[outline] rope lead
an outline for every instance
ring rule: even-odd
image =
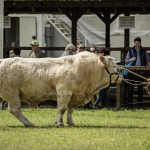
[[[132,80],[126,79],[123,78],[123,81],[131,85],[146,85],[146,87],[144,87],[144,88],[146,92],[146,93],[150,95],[150,90],[148,89],[150,89],[148,84],[147,83],[149,82],[144,82]],[[123,67],[122,66],[121,70],[125,70],[132,74],[134,74],[134,75],[139,77],[147,81],[147,78],[144,77],[138,74],[127,69]],[[134,84],[129,82],[134,82],[139,84]]]

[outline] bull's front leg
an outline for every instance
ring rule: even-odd
[[[68,107],[67,112],[67,124],[70,126],[74,126],[75,124],[73,122],[72,115],[74,108],[70,107]]]
[[[68,104],[72,95],[72,92],[64,91],[63,92],[59,92],[57,99],[57,106],[58,114],[56,122],[57,123],[56,127],[64,127],[63,119],[63,115],[67,109],[68,108]]]

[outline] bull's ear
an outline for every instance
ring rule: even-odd
[[[104,56],[99,56],[101,62],[104,62],[105,58]]]
[[[105,56],[99,56],[99,58],[102,64],[105,66],[107,65],[107,61],[108,61]]]

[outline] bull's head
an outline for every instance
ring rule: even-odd
[[[104,66],[106,70],[110,77],[110,83],[117,83],[122,81],[122,75],[119,71],[117,67],[117,65],[115,61],[113,60],[116,60],[112,57],[108,56],[100,56],[100,59]]]

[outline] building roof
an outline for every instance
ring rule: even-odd
[[[52,13],[53,14],[64,14],[63,11],[64,8],[67,12],[72,12],[73,7],[74,8],[79,9],[87,9],[86,13],[84,14],[92,14],[94,9],[98,10],[99,12],[103,12],[103,9],[106,8],[110,8],[111,15],[116,13],[118,9],[124,9],[122,10],[129,9],[131,15],[132,14],[150,14],[150,1],[146,0],[50,0],[52,1],[46,0],[4,0],[4,14],[7,15],[10,13],[19,13],[38,14],[42,14],[40,13],[48,14]],[[125,13],[123,12],[122,12],[123,14]]]

